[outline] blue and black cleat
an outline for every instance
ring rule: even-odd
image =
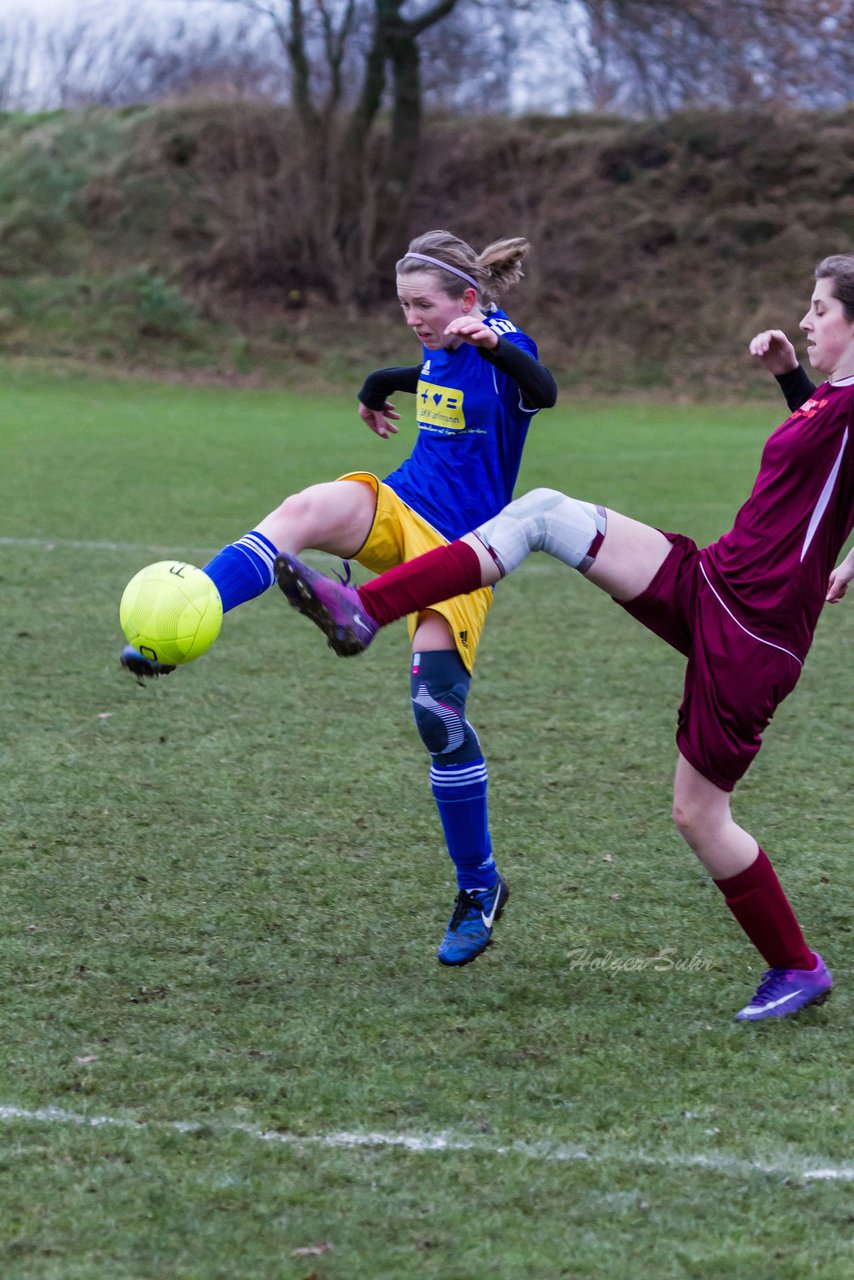
[[[123,649],[120,656],[120,662],[123,667],[136,677],[139,684],[144,684],[146,679],[152,679],[175,671],[175,665],[161,664],[153,658],[147,657],[129,643]]]
[[[437,954],[439,962],[444,965],[459,966],[467,964],[477,958],[489,945],[494,925],[500,917],[509,896],[508,887],[499,874],[495,886],[484,889],[460,890],[457,896],[453,914]]]

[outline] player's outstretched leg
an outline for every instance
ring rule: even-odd
[[[278,584],[289,603],[318,626],[326,636],[329,647],[341,656],[352,656],[365,650],[374,638],[379,626],[364,610],[357,590],[327,577],[289,553],[283,553],[275,559],[275,573]]]
[[[833,983],[831,975],[819,953],[813,953],[817,964],[813,970],[773,968],[766,971],[751,1001],[734,1016],[736,1021],[753,1021],[791,1016],[807,1006],[824,1003],[830,995]]]
[[[289,602],[314,621],[327,636],[331,648],[343,656],[361,652],[370,643],[377,628],[412,613],[418,613],[436,603],[489,586],[514,569],[533,551],[546,551],[568,565],[585,573],[592,565],[606,532],[607,518],[605,510],[552,490],[539,488],[508,505],[497,516],[467,537],[435,548],[414,559],[389,570],[359,589],[341,587],[286,553],[276,559],[276,577]]]
[[[486,889],[460,890],[455,901],[455,907],[445,935],[438,949],[438,961],[444,965],[460,967],[476,959],[489,945],[494,925],[500,917],[509,896],[508,886],[499,874],[493,887]]]

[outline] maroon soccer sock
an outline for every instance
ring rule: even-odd
[[[715,882],[724,895],[728,907],[750,940],[771,968],[812,970],[816,964],[815,957],[806,944],[799,925],[770,861],[760,847],[757,858],[748,868],[734,876]]]
[[[418,612],[436,603],[479,589],[482,585],[480,561],[476,551],[468,544],[457,540],[392,569],[357,589],[363,608],[381,626],[414,612]]]

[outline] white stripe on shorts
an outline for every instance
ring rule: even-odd
[[[702,574],[719,604],[742,631],[756,641],[785,653],[792,658],[802,667],[804,662],[792,652],[784,647],[769,641],[757,635],[744,626],[726,605],[709,578],[701,559],[700,566]]]

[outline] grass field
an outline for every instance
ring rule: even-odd
[[[383,444],[358,424],[351,399],[41,375],[5,368],[0,396],[2,645],[3,1048],[0,1087],[0,1270],[5,1280],[594,1280],[851,1277],[851,1080],[850,675],[854,605],[827,611],[801,685],[780,711],[737,802],[737,814],[762,840],[838,984],[830,1004],[778,1025],[735,1026],[730,1018],[754,987],[761,967],[667,817],[682,662],[574,575],[539,557],[499,588],[469,707],[490,764],[493,838],[513,898],[488,954],[463,971],[442,971],[433,958],[455,893],[429,794],[427,760],[411,726],[403,624],[384,632],[369,655],[343,662],[272,593],[229,616],[211,654],[144,690],[120,672],[117,604],[124,584],[143,563],[172,554],[196,562],[247,529],[287,491],[356,466],[388,471],[412,438]],[[549,483],[705,540],[723,530],[749,488],[763,438],[779,409],[773,399],[730,408],[569,401],[536,423],[519,489]]]

